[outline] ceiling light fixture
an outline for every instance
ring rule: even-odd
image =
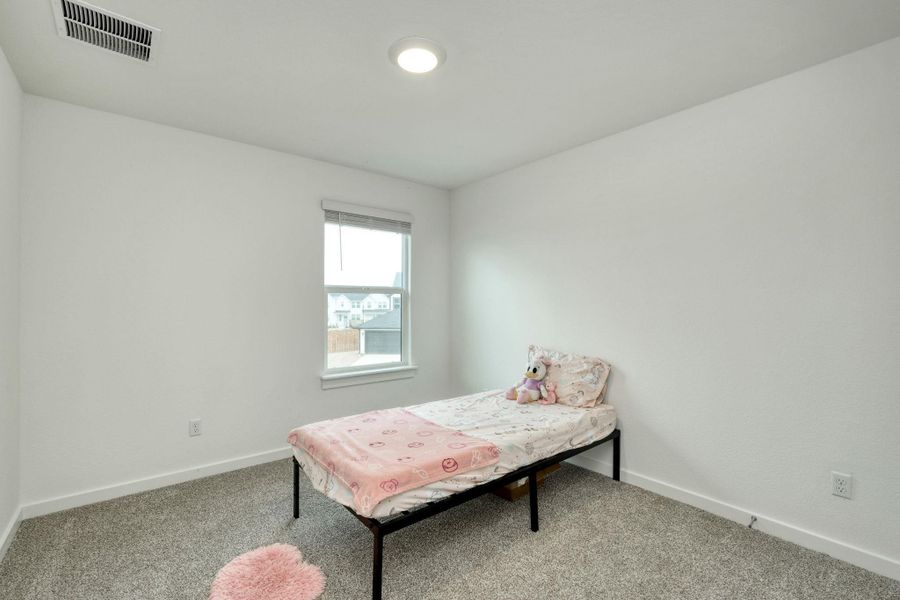
[[[446,57],[445,51],[433,41],[419,37],[408,37],[397,41],[389,49],[390,60],[404,70],[412,73],[421,74],[432,71],[441,65]]]

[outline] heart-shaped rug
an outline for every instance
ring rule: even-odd
[[[301,553],[298,548],[287,544],[274,544],[245,553],[232,560],[219,571],[212,584],[210,596],[210,600],[313,600],[322,594],[325,584],[325,578],[320,569],[316,566],[303,562]]]

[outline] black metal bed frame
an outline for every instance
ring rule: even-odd
[[[614,429],[612,433],[601,439],[588,445],[568,450],[520,468],[503,476],[422,506],[411,511],[405,511],[396,516],[383,521],[359,515],[349,507],[344,507],[374,534],[372,582],[372,600],[382,600],[383,545],[385,536],[473,499],[490,492],[495,489],[526,477],[529,483],[530,517],[532,532],[538,532],[537,475],[539,471],[611,440],[613,444],[613,480],[620,481],[620,445],[621,433],[619,429]],[[299,519],[299,480],[300,466],[295,456],[293,460],[293,517]]]

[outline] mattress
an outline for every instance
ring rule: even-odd
[[[505,390],[494,390],[475,394],[405,407],[416,415],[440,425],[494,443],[501,451],[498,463],[436,482],[390,497],[377,504],[367,516],[380,519],[432,502],[497,478],[524,466],[567,450],[587,445],[609,435],[616,427],[616,414],[613,406],[601,404],[593,408],[576,408],[557,404],[545,405],[534,403],[521,405],[505,399]],[[301,449],[293,447],[294,454],[313,486],[328,497],[355,510],[352,491]]]

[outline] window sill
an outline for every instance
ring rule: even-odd
[[[343,373],[333,373],[321,375],[322,390],[351,386],[410,378],[414,377],[418,367],[414,365],[402,365],[404,366],[377,368],[368,370]]]

